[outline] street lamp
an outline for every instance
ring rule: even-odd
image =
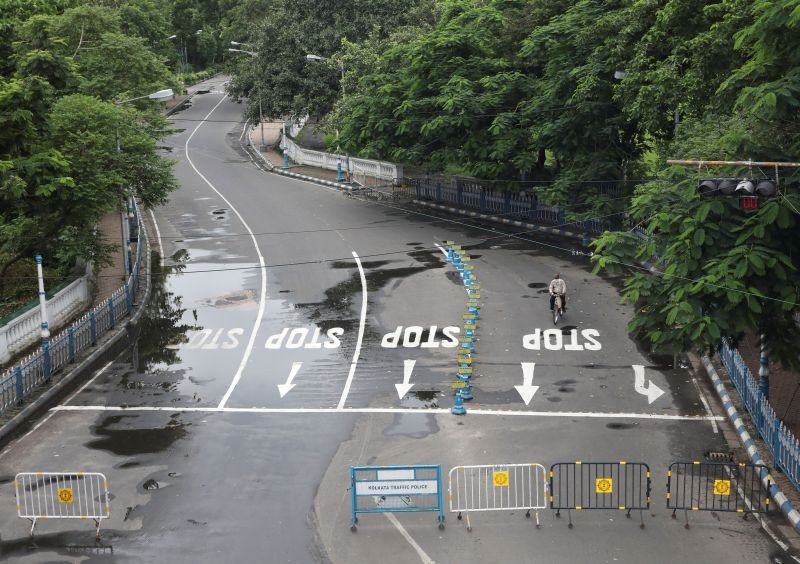
[[[338,59],[337,61],[339,65],[341,73],[341,80],[342,96],[345,97],[344,74],[344,65],[342,60]],[[306,54],[306,60],[321,61],[330,60],[329,58],[320,56],[315,54]]]
[[[121,188],[123,203],[125,208],[122,212],[121,219],[124,272],[126,277],[131,273],[132,267],[130,253],[130,242],[129,203],[124,196],[124,189]],[[173,97],[174,93],[171,88],[167,88],[145,95],[132,98],[125,100],[114,102],[114,106],[120,106],[137,100],[146,99],[161,101]],[[121,153],[119,133],[118,128],[115,134],[117,152]]]
[[[264,132],[263,124],[264,122],[263,117],[261,97],[259,91],[259,109],[260,131],[261,141],[260,150],[263,151],[265,150]],[[258,53],[254,51],[244,50],[242,49],[228,48],[228,52],[235,52],[248,54],[252,57],[257,57]],[[238,45],[245,45],[245,44],[232,41],[231,40],[231,44]]]

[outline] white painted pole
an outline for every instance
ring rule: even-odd
[[[46,296],[44,286],[43,276],[42,259],[41,255],[36,255],[35,259],[37,267],[39,294],[41,325],[41,335],[43,339],[48,339],[50,335],[49,328],[46,305]]]

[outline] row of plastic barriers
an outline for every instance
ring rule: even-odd
[[[541,464],[533,463],[456,466],[449,471],[447,493],[449,512],[456,513],[458,520],[464,519],[468,530],[472,530],[470,513],[500,511],[524,511],[527,518],[534,512],[536,527],[540,527],[539,510],[550,509],[560,518],[562,511],[568,511],[568,527],[573,528],[572,511],[601,510],[621,511],[629,518],[634,510],[640,516],[640,527],[645,528],[643,512],[651,507],[652,478],[650,467],[643,462],[555,462],[548,470]],[[772,479],[766,466],[728,462],[692,462],[672,462],[667,468],[666,505],[676,519],[678,511],[685,511],[685,528],[689,527],[689,511],[764,513],[769,510],[769,489]],[[441,465],[418,465],[414,466],[369,466],[351,467],[352,516],[351,530],[356,531],[359,513],[435,512],[440,530],[445,528]]]

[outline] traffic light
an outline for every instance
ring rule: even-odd
[[[722,177],[724,178],[707,178],[698,180],[697,191],[701,197],[728,196],[735,195],[739,197],[740,208],[748,210],[759,209],[759,198],[767,198],[776,194],[776,184],[772,179],[766,178],[756,180],[748,178]]]

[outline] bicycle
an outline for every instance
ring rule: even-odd
[[[556,326],[560,317],[563,317],[564,313],[564,299],[562,294],[556,294],[554,299],[553,318],[553,322]]]

